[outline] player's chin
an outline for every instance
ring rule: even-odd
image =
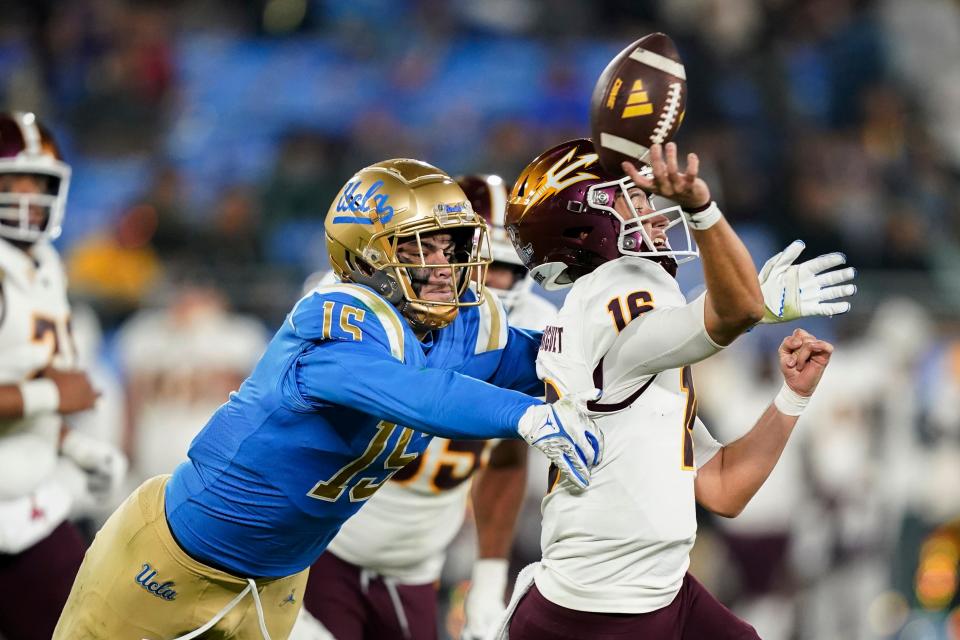
[[[431,302],[442,303],[450,303],[454,302],[454,297],[452,289],[448,288],[443,289],[427,290],[421,292],[420,297],[424,300]]]

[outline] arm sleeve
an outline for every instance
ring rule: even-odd
[[[492,385],[521,392],[530,395],[539,396],[543,394],[543,384],[537,375],[536,363],[542,332],[509,327],[507,346],[503,351],[497,368],[492,376],[488,380]]]
[[[704,325],[704,295],[690,303],[673,306],[659,306],[635,319],[624,328],[607,351],[604,361],[604,373],[613,385],[628,378],[634,379],[695,363],[721,350],[722,346],[711,340]]]
[[[307,404],[316,409],[332,405],[340,405],[398,424],[449,439],[519,438],[516,428],[521,416],[530,406],[541,404],[539,400],[515,391],[498,388],[485,382],[449,371],[406,365],[391,357],[388,352],[373,345],[356,342],[329,342],[314,346],[299,357],[294,367],[297,390]]]

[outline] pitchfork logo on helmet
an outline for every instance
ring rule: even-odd
[[[33,113],[25,112],[0,113],[0,236],[14,242],[31,244],[45,238],[54,239],[60,235],[70,178],[70,167],[62,161],[58,148],[48,130],[41,125]]]
[[[325,228],[330,265],[341,280],[369,286],[396,306],[416,329],[438,329],[452,322],[461,307],[478,305],[484,302],[483,281],[491,258],[486,224],[475,212],[462,190],[447,174],[427,163],[411,159],[394,159],[377,163],[361,170],[346,183],[334,200],[326,217]],[[452,276],[452,300],[434,300],[423,297],[419,292],[435,269],[449,269]],[[451,260],[440,264],[428,263],[421,239],[437,233],[449,234],[454,244]],[[397,246],[408,241],[415,242],[419,252],[419,259],[400,259]],[[475,287],[477,296],[463,296],[472,283]]]
[[[553,147],[534,159],[524,170],[514,185],[508,201],[505,224],[514,246],[534,278],[548,291],[572,286],[576,279],[605,263],[623,256],[645,257],[658,262],[673,276],[678,265],[699,255],[686,222],[677,206],[657,210],[628,176],[618,176],[607,173],[599,163],[590,139],[576,139]]]

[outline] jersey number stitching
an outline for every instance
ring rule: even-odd
[[[362,341],[362,332],[360,326],[351,321],[362,322],[366,313],[364,309],[344,304],[340,309],[338,324],[340,329],[345,333],[351,336],[352,340],[357,341]],[[332,301],[325,301],[323,305],[324,312],[323,317],[322,337],[325,339],[332,339],[333,316],[335,315],[336,302]]]
[[[691,366],[687,365],[681,368],[681,390],[686,396],[686,402],[684,414],[681,468],[685,470],[695,470],[693,433],[697,411],[697,401]]]
[[[652,310],[654,307],[652,294],[647,291],[637,291],[627,295],[625,302],[623,297],[617,297],[610,300],[607,305],[607,310],[611,314],[618,333],[622,331],[628,323],[642,314]],[[629,314],[629,320],[624,312],[624,306]]]
[[[437,456],[438,463],[430,480],[430,487],[436,493],[455,488],[467,480],[481,467],[482,457],[486,442],[479,440],[446,440],[443,449]],[[426,460],[430,455],[426,452],[396,474],[393,478],[395,482],[407,485],[414,481],[426,465]]]
[[[338,470],[329,480],[317,482],[307,495],[313,498],[331,502],[337,501],[357,475],[372,465],[385,449],[389,439],[398,426],[392,423],[381,421],[376,426],[377,432],[368,444],[364,453]],[[408,454],[405,450],[413,434],[412,429],[401,427],[402,431],[384,465],[384,469],[397,471],[416,459],[417,454]],[[350,501],[355,502],[367,500],[389,477],[379,481],[370,477],[361,477],[350,489]]]

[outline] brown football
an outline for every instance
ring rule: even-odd
[[[638,40],[621,51],[606,67],[596,83],[592,96],[590,113],[593,142],[602,165],[609,172],[621,174],[620,162],[627,160],[645,162],[651,145],[658,143],[666,143],[673,138],[684,117],[687,95],[685,70],[673,41],[664,33],[653,33]]]

